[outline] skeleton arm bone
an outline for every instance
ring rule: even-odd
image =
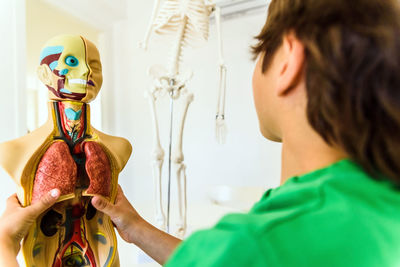
[[[153,7],[151,18],[145,35],[144,40],[139,43],[139,47],[145,50],[146,50],[148,45],[151,33],[152,32],[155,19],[158,12],[159,7],[160,3],[160,0],[155,0]]]
[[[224,65],[223,50],[222,42],[221,29],[221,11],[220,7],[216,6],[215,9],[215,13],[217,32],[218,50],[219,61],[219,65]]]
[[[220,76],[219,81],[219,82],[218,105],[217,103],[216,125],[216,136],[218,143],[222,144],[225,143],[226,137],[226,132],[227,132],[225,120],[225,109],[226,87],[226,73],[227,69],[226,69],[225,65],[223,65],[219,67]]]
[[[222,41],[221,34],[221,24],[220,20],[221,16],[221,12],[220,7],[216,6],[215,9],[215,15],[217,32],[218,48],[218,53],[219,75],[220,73],[219,82],[218,101],[217,105],[216,122],[216,138],[219,143],[224,143],[226,136],[225,111],[226,86],[226,74],[227,70],[226,66],[224,62]]]

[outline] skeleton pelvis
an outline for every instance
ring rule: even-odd
[[[56,140],[51,143],[40,159],[32,182],[31,199],[32,203],[39,201],[41,197],[53,188],[60,188],[61,196],[57,204],[40,216],[30,230],[23,244],[23,250],[27,266],[48,267],[75,266],[89,266],[93,267],[114,266],[119,266],[116,238],[112,223],[109,217],[98,211],[91,204],[91,195],[98,194],[112,200],[117,188],[117,179],[113,173],[110,157],[102,145],[92,140],[86,140],[79,144],[80,149],[70,148],[64,141]]]

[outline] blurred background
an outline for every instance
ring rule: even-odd
[[[0,33],[3,40],[0,44],[2,63],[0,67],[0,110],[2,121],[0,133],[0,143],[24,135],[42,125],[47,120],[47,90],[36,77],[40,51],[46,41],[58,34],[79,34],[94,42],[99,48],[103,66],[104,81],[100,95],[91,105],[93,126],[106,133],[127,138],[133,144],[133,155],[118,179],[128,198],[143,217],[154,222],[154,187],[151,168],[152,128],[149,104],[143,94],[153,83],[147,73],[148,68],[155,64],[166,64],[170,45],[153,36],[146,52],[137,45],[144,37],[153,7],[153,1],[146,0],[0,0]],[[188,232],[212,226],[226,212],[243,212],[249,209],[253,203],[259,199],[264,191],[279,184],[280,170],[280,144],[267,141],[259,133],[257,117],[253,105],[251,79],[255,63],[251,60],[250,47],[265,22],[268,2],[263,0],[221,0],[216,3],[222,7],[222,37],[227,68],[227,83],[226,116],[228,133],[225,145],[217,144],[215,136],[215,117],[219,74],[215,20],[211,21],[209,42],[200,48],[184,50],[183,67],[194,70],[194,75],[187,85],[188,89],[194,93],[195,99],[190,106],[185,127],[183,147],[187,169],[188,215]],[[119,247],[121,266],[158,266],[133,245],[120,240]],[[167,97],[159,102],[159,115],[162,144],[166,152],[168,148],[169,102]],[[1,169],[0,212],[3,212],[6,198],[16,191],[14,181]],[[171,226],[177,219],[176,181],[172,180]],[[165,157],[165,172],[168,165]],[[164,175],[164,186],[168,178]],[[179,109],[179,100],[176,105]]]

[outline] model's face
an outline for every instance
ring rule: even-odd
[[[276,85],[277,72],[276,55],[274,58],[265,73],[262,73],[262,63],[264,54],[261,54],[258,59],[254,70],[252,83],[253,87],[253,94],[255,106],[259,121],[260,130],[264,137],[272,141],[281,142],[281,137],[278,125],[279,117],[279,100],[275,89]]]
[[[95,46],[89,41],[79,36],[67,35],[62,35],[54,38],[47,42],[41,53],[41,65],[38,69],[38,74],[40,79],[49,88],[49,98],[52,100],[74,100],[88,103],[95,98],[99,91],[102,83],[102,72],[99,53]]]

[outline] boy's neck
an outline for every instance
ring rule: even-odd
[[[334,146],[329,146],[311,127],[302,134],[296,131],[292,131],[287,135],[282,138],[282,154],[281,177],[281,185],[289,178],[305,174],[310,172],[330,165],[340,160],[348,157],[348,155],[339,148]]]

